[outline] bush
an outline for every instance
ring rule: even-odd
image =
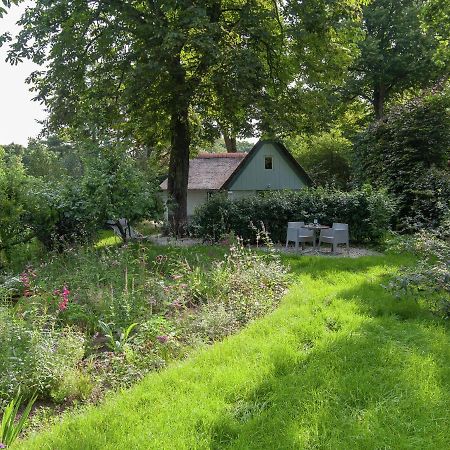
[[[26,194],[31,178],[27,175],[21,162],[18,157],[6,158],[4,150],[0,146],[0,268],[2,264],[2,252],[9,262],[14,246],[29,241],[33,236],[25,220],[27,209],[27,198]]]
[[[408,292],[415,294],[416,297],[425,301],[432,311],[445,318],[450,318],[450,240],[440,231],[422,231],[412,236],[404,237],[400,237],[391,241],[390,245],[390,249],[395,252],[412,252],[417,255],[419,259],[417,265],[403,268],[398,276],[390,283],[389,287],[393,290],[400,294]]]
[[[34,232],[38,240],[44,245],[47,250],[63,250],[70,244],[85,241],[92,236],[99,226],[90,210],[87,206],[86,197],[78,180],[68,178],[63,181],[47,182],[40,180],[36,180],[31,184],[27,194],[28,200],[27,220],[30,227]]]
[[[322,188],[280,192],[275,191],[238,200],[231,200],[221,195],[215,196],[205,204],[196,210],[193,221],[192,230],[196,236],[215,241],[219,240],[225,235],[232,232],[241,237],[246,241],[255,241],[255,235],[252,224],[258,224],[263,223],[273,241],[284,242],[288,221],[300,221],[311,222],[316,218],[322,223],[330,225],[334,222],[349,223],[351,240],[361,242],[378,242],[389,228],[390,220],[394,210],[394,203],[384,191],[376,191],[367,186],[362,189],[346,192]]]
[[[450,157],[450,89],[439,92],[425,93],[420,97],[394,108],[386,118],[375,123],[359,136],[355,144],[355,176],[360,183],[368,182],[377,187],[385,188],[399,201],[395,216],[395,227],[400,231],[416,231],[422,228],[432,228],[439,225],[450,207],[450,173],[448,169],[448,161]]]
[[[82,181],[85,201],[88,209],[99,225],[114,220],[120,231],[123,239],[127,240],[126,230],[122,230],[119,220],[125,218],[132,225],[138,221],[146,219],[154,219],[162,216],[163,208],[161,200],[157,194],[158,186],[154,177],[150,182],[147,176],[139,169],[135,161],[130,157],[128,149],[118,145],[114,145],[89,150],[89,155],[85,161],[85,171]]]
[[[20,386],[24,398],[30,398],[35,391],[42,396],[49,396],[51,392],[63,384],[66,374],[75,368],[82,359],[84,354],[84,336],[69,328],[57,331],[48,322],[45,327],[40,323],[34,321],[29,323],[14,316],[4,308],[0,308],[0,405],[12,399]]]

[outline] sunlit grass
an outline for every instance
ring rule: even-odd
[[[382,287],[399,266],[412,262],[408,257],[384,256],[355,259],[337,258],[285,257],[292,270],[293,286],[278,309],[273,314],[253,323],[242,332],[211,347],[197,352],[188,360],[174,364],[169,369],[148,376],[133,389],[113,396],[100,407],[92,407],[87,413],[66,418],[63,423],[21,444],[22,448],[45,449],[357,449],[450,449],[448,426],[450,418],[450,344],[447,325],[435,319],[418,303],[408,298],[397,299]],[[189,249],[190,257],[206,252],[205,248],[201,250]]]
[[[98,249],[111,246],[118,245],[122,242],[121,238],[114,234],[113,231],[109,230],[102,230],[98,232],[98,236],[96,241],[94,245],[94,248]]]

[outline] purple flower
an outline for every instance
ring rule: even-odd
[[[171,304],[172,307],[177,309],[182,307],[182,303],[177,299],[178,300],[174,300]]]
[[[4,444],[2,443],[1,443],[0,444],[0,449],[4,449],[8,447]]]
[[[157,336],[156,338],[161,344],[165,344],[169,340],[169,336],[165,335],[159,335],[161,336]]]

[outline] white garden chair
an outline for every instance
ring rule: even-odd
[[[315,240],[314,231],[304,228],[305,224],[304,222],[288,222],[287,234],[286,241],[286,248],[288,248],[289,242],[295,242],[295,248],[297,251],[300,243],[303,251],[304,248],[304,243],[308,242],[312,243],[315,249]]]
[[[348,224],[340,223],[333,223],[332,228],[326,229],[322,229],[320,233],[318,246],[320,251],[321,243],[328,243],[332,245],[331,250],[334,254],[339,244],[346,244],[347,252],[349,252],[349,229]]]

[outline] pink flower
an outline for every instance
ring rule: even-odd
[[[59,310],[62,311],[66,310],[68,306],[69,301],[69,297],[70,291],[66,285],[64,285],[62,291],[58,290],[57,288],[54,292],[55,295],[59,296],[60,300],[58,306]]]
[[[58,306],[60,311],[63,311],[67,309],[67,306],[68,302],[64,301],[64,300],[60,302]]]

